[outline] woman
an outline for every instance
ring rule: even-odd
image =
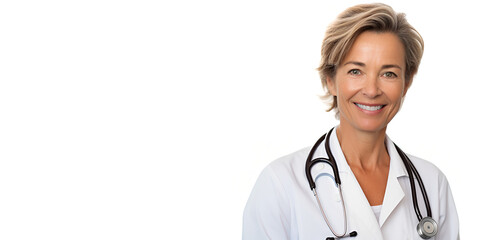
[[[321,147],[307,148],[274,161],[262,173],[256,183],[245,208],[243,228],[243,239],[249,240],[264,239],[322,239],[342,236],[353,239],[457,239],[459,234],[457,212],[447,180],[441,171],[429,162],[413,156],[407,157],[386,135],[387,126],[399,110],[420,63],[423,52],[423,41],[420,35],[406,20],[403,14],[396,14],[391,7],[383,4],[366,4],[352,7],[344,11],[328,29],[322,47],[322,59],[319,71],[323,85],[332,101],[330,110],[334,109],[340,121],[337,127],[317,143]],[[323,161],[329,157],[330,150],[336,164],[335,171],[325,167]],[[336,180],[336,169],[342,186],[336,188],[326,185]],[[307,179],[312,179],[317,184],[316,193],[312,191]],[[417,173],[421,176],[422,188],[416,177]],[[313,168],[306,168],[314,161]],[[410,161],[417,172],[411,168]]]

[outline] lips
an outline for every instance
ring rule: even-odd
[[[368,105],[357,103],[355,103],[355,105],[364,110],[371,111],[377,111],[381,109],[387,105],[380,104],[382,105],[374,105],[372,104]]]

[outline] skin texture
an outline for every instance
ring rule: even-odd
[[[348,163],[371,205],[381,205],[383,201],[388,175],[390,158],[385,146],[385,137],[387,125],[399,111],[408,88],[405,73],[406,69],[405,64],[404,46],[394,33],[366,31],[359,35],[348,53],[337,69],[334,79],[328,78],[328,88],[331,94],[337,97],[338,108],[340,112],[340,125],[337,129],[337,135]]]

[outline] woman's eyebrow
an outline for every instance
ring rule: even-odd
[[[401,70],[403,69],[398,65],[394,64],[390,64],[388,65],[384,65],[383,64],[382,69],[391,68],[397,68]]]
[[[345,66],[349,64],[351,64],[359,66],[364,67],[367,65],[361,62],[353,61],[349,61],[342,65]],[[393,68],[397,68],[401,70],[403,69],[398,65],[396,64],[387,64],[382,66],[382,69]]]
[[[363,64],[365,63],[353,61],[348,61],[350,62],[346,62],[346,63],[342,65],[345,66],[349,64],[351,64],[363,67],[367,65]]]

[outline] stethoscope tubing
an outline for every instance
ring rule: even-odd
[[[325,134],[319,138],[310,151],[309,155],[308,155],[306,164],[305,165],[305,171],[310,187],[311,190],[315,189],[316,185],[312,177],[311,170],[312,166],[316,164],[316,163],[323,162],[328,164],[332,167],[334,174],[335,181],[337,185],[341,185],[341,182],[337,165],[332,154],[328,141],[334,128],[333,128],[326,134]],[[324,140],[326,136],[327,141],[325,141],[325,149],[327,153],[328,157],[328,159],[324,158],[320,158],[312,159],[315,152],[321,143],[324,141]]]
[[[394,144],[397,151],[401,157],[404,164],[407,170],[409,177],[411,189],[413,205],[414,205],[415,212],[419,221],[423,218],[418,205],[415,182],[414,181],[414,174],[420,187],[426,208],[427,212],[427,216],[432,217],[432,214],[430,204],[428,200],[428,196],[424,185],[420,175],[418,171],[405,153],[395,144]]]
[[[311,150],[308,156],[308,159],[305,166],[305,171],[309,181],[310,187],[314,195],[323,217],[330,230],[335,236],[337,238],[342,238],[346,236],[347,230],[347,224],[346,209],[344,200],[341,188],[341,182],[337,165],[334,157],[331,151],[329,144],[329,140],[332,132],[334,129],[333,127],[328,133],[319,138]],[[311,169],[313,165],[321,162],[326,163],[332,167],[334,175],[334,179],[339,192],[340,197],[342,205],[344,218],[344,226],[343,233],[341,234],[336,233],[328,220],[316,190],[316,185],[314,181],[311,173]],[[315,152],[318,147],[323,141],[325,138],[326,135],[325,148],[329,159],[324,158],[320,158],[312,159]],[[355,236],[356,236],[356,231],[349,234]]]
[[[336,234],[334,230],[330,223],[327,220],[326,222],[327,217],[320,201],[318,195],[316,191],[316,188],[314,189],[313,190],[317,203],[322,213],[324,219],[328,226],[330,230],[335,236],[337,238],[341,238],[345,236],[347,231],[347,226],[346,209],[344,201],[343,195],[341,192],[341,186],[337,184],[337,186],[339,193],[342,205],[344,218],[344,229],[342,234]]]
[[[305,171],[310,187],[316,199],[325,221],[333,234],[338,238],[345,237],[347,229],[347,223],[346,210],[341,187],[341,182],[336,161],[331,151],[329,144],[330,137],[332,132],[335,128],[333,128],[327,133],[320,137],[309,152],[305,166]],[[335,233],[326,216],[316,191],[316,184],[311,173],[311,168],[316,164],[321,162],[326,163],[332,167],[335,181],[341,197],[344,216],[344,234],[339,234]],[[407,155],[395,144],[394,145],[404,164],[408,174],[415,213],[419,222],[417,226],[417,231],[422,238],[427,239],[434,236],[437,232],[437,223],[432,218],[432,214],[430,205],[425,187],[419,173]],[[418,205],[415,182],[413,178],[416,178],[423,197],[427,212],[427,217],[423,218]],[[328,158],[319,158],[313,159],[313,155],[321,143],[325,140],[326,135],[325,148]],[[428,233],[423,229],[426,222],[430,223],[434,230],[434,231]],[[357,235],[356,230],[349,234],[355,236]]]

